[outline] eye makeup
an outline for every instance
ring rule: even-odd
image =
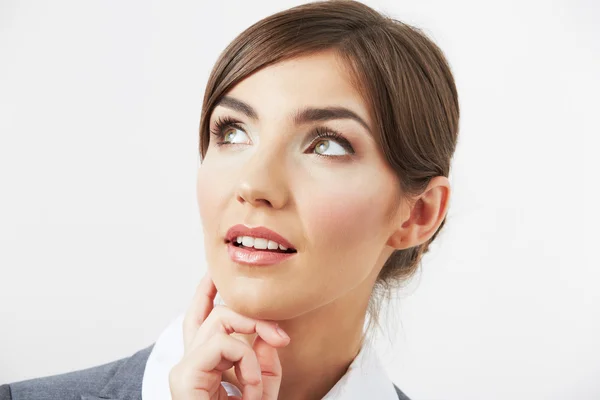
[[[215,144],[219,146],[232,144],[224,140],[226,129],[233,128],[238,129],[245,132],[241,126],[240,121],[228,116],[217,118],[214,124],[214,128],[211,129],[211,133],[216,136],[218,140]]]
[[[337,142],[341,146],[350,154],[354,154],[355,152],[352,146],[348,140],[340,133],[336,131],[326,127],[317,127],[308,135],[307,141],[311,141],[311,145],[307,151],[313,151],[318,143],[324,140],[329,140]],[[320,156],[331,157],[341,157],[339,156],[331,156],[315,153]]]
[[[321,127],[317,127],[309,133],[305,141],[311,143],[311,144],[305,153],[311,153],[322,157],[333,158],[338,158],[350,156],[355,154],[354,148],[348,140],[339,132],[323,126]],[[219,146],[240,144],[238,143],[232,143],[225,141],[225,135],[228,129],[233,128],[246,132],[241,126],[241,121],[238,120],[229,116],[222,117],[218,117],[214,122],[214,126],[210,131],[218,140],[214,143]],[[330,140],[337,143],[349,153],[345,155],[327,155],[314,152],[314,150],[317,144],[326,140]]]

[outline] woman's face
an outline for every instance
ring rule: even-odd
[[[227,305],[238,312],[256,318],[282,320],[293,318],[338,300],[359,296],[368,298],[376,275],[393,249],[386,245],[395,228],[392,217],[400,205],[397,201],[398,181],[376,144],[373,125],[366,104],[333,51],[287,60],[260,70],[239,83],[226,94],[227,99],[215,107],[210,119],[210,144],[198,172],[198,203],[203,226],[208,267],[221,296]],[[266,238],[264,232],[229,231],[235,225],[267,228],[287,240],[295,252],[284,253]],[[264,239],[256,241],[246,238],[241,245],[237,241],[238,235]],[[218,128],[217,121],[227,123]]]

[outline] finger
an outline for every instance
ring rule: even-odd
[[[277,347],[281,347],[287,345],[289,341],[289,337],[279,329],[276,323],[269,321],[256,320],[239,314],[225,306],[215,306],[210,314],[198,329],[191,345],[193,347],[197,346],[209,340],[209,338],[218,333],[224,333],[229,334],[233,333],[250,334],[256,333],[272,346]]]
[[[179,382],[177,386],[189,388],[195,392],[213,394],[220,386],[221,373],[215,375],[215,371],[223,372],[232,362],[240,371],[239,381],[243,386],[244,399],[260,400],[262,395],[261,369],[254,351],[247,343],[223,333],[220,333],[212,337],[208,342],[193,348],[189,352],[176,367],[180,371],[187,371],[184,373],[178,372],[177,376],[182,376],[187,382]]]
[[[184,317],[183,323],[184,353],[188,351],[189,347],[199,328],[212,311],[215,297],[217,293],[217,290],[209,273],[207,271],[206,273],[197,286],[196,291],[192,299],[191,304]]]
[[[263,386],[263,395],[262,400],[277,400],[279,395],[279,391],[282,378],[282,369],[277,349],[271,346],[260,337],[257,337],[253,345],[253,349],[256,355],[261,371]]]

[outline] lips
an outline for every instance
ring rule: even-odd
[[[255,267],[262,266],[272,266],[277,265],[296,256],[297,251],[291,243],[279,234],[265,227],[261,227],[249,228],[243,225],[235,225],[228,230],[225,237],[225,242],[227,246],[227,251],[231,260],[237,263]],[[239,237],[251,237],[257,239],[267,239],[269,243],[274,242],[287,248],[284,252],[281,248],[275,249],[257,249],[253,247],[245,247],[236,240]]]
[[[236,239],[239,237],[245,236],[270,240],[279,244],[285,247],[292,252],[296,252],[295,246],[282,236],[279,234],[265,227],[258,227],[250,228],[243,225],[239,224],[231,227],[227,232],[225,236],[225,242],[236,244]]]

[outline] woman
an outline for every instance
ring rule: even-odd
[[[261,20],[239,35],[224,51],[212,71],[205,94],[200,124],[200,166],[198,172],[198,199],[209,269],[183,319],[167,330],[155,344],[127,358],[84,370],[0,386],[0,399],[118,399],[161,398],[157,392],[176,399],[223,399],[230,395],[247,399],[298,399],[407,398],[386,376],[364,336],[376,320],[384,291],[409,278],[444,224],[450,198],[449,170],[458,135],[459,107],[454,79],[441,50],[417,29],[385,16],[359,2],[333,1],[300,5]],[[225,304],[213,306],[217,291]],[[177,354],[176,361],[164,364],[169,355]]]

